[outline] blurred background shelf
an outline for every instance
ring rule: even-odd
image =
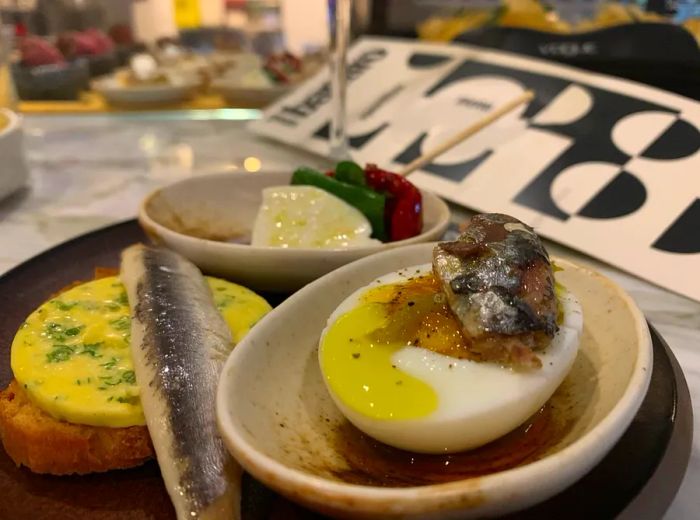
[[[623,77],[672,91],[700,100],[700,1],[691,0],[353,0],[353,37],[365,34],[407,38],[435,42],[462,42],[541,58],[578,67],[586,70]],[[16,42],[28,34],[54,39],[69,32],[95,28],[112,36],[124,37],[128,29],[130,43],[152,47],[166,40],[175,41],[201,55],[224,49],[237,49],[265,56],[277,52],[289,51],[297,55],[326,49],[329,42],[329,12],[335,0],[110,0],[0,0],[0,24],[13,29]],[[77,111],[111,111],[89,96],[87,101],[59,104]],[[191,105],[208,107],[219,105],[215,97],[205,96],[192,101]],[[30,110],[46,105],[33,103],[22,107]],[[118,49],[124,45],[115,40]]]
[[[157,104],[144,107],[113,106],[108,104],[100,94],[95,92],[83,92],[78,100],[72,101],[19,101],[18,110],[23,113],[30,114],[59,114],[82,113],[100,113],[147,110],[207,110],[225,108],[260,108],[259,106],[247,105],[243,103],[233,106],[226,103],[222,96],[215,94],[197,95],[191,100],[185,102],[170,104]]]

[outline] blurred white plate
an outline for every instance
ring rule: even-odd
[[[187,78],[176,84],[157,84],[149,85],[125,86],[119,82],[115,76],[109,76],[92,81],[92,88],[104,96],[108,103],[116,105],[138,106],[176,103],[184,101],[192,97],[194,91],[200,84],[193,78]]]

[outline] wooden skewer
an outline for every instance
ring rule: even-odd
[[[430,162],[435,158],[478,132],[485,127],[496,121],[522,104],[531,101],[534,97],[534,91],[528,90],[520,95],[491,112],[481,119],[471,124],[467,127],[432,149],[408,164],[399,174],[405,176],[422,167]]]

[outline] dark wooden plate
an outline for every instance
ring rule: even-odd
[[[692,414],[688,389],[678,364],[662,338],[651,327],[654,349],[654,365],[649,392],[631,426],[606,458],[578,483],[546,502],[513,516],[519,518],[611,518],[624,511],[630,517],[659,518],[670,504],[681,482],[689,459],[692,436]],[[161,480],[157,464],[153,461],[137,469],[78,477],[57,477],[37,475],[15,465],[0,448],[0,519],[173,519],[174,512]],[[60,245],[25,262],[0,278],[0,385],[6,386],[12,378],[10,366],[10,345],[20,322],[52,293],[73,281],[89,279],[95,266],[116,267],[119,263],[119,253],[126,245],[147,240],[135,221],[128,221],[90,233]],[[243,493],[244,520],[321,518],[286,501],[251,478],[245,477]],[[266,295],[274,305],[284,298]]]

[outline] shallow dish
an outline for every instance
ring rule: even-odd
[[[181,102],[190,98],[199,84],[196,80],[188,78],[177,84],[170,84],[142,85],[125,87],[113,76],[108,76],[92,81],[92,88],[104,96],[108,103],[121,106],[132,106],[137,107],[162,105]]]
[[[225,78],[220,78],[212,82],[212,90],[222,96],[227,104],[233,106],[263,107],[268,105],[289,92],[293,89],[293,85],[284,85],[256,88],[248,87],[244,87],[239,84],[233,83]]]
[[[424,218],[423,233],[406,240],[364,247],[332,250],[324,249],[290,249],[271,247],[256,247],[232,241],[249,239],[255,217],[262,200],[262,191],[265,187],[290,184],[291,172],[273,172],[261,174],[241,173],[236,172],[190,178],[152,192],[143,202],[139,211],[139,222],[153,240],[179,252],[207,272],[229,278],[254,289],[282,292],[295,290],[340,266],[377,252],[405,245],[441,239],[449,224],[450,212],[445,202],[429,192],[422,191],[424,206]]]
[[[87,58],[79,58],[72,61],[61,64],[32,67],[25,67],[18,63],[13,65],[12,70],[15,86],[20,99],[29,101],[36,100],[74,100],[78,99],[81,91],[89,88],[90,74]]]
[[[652,366],[652,347],[646,320],[628,295],[608,279],[564,260],[555,260],[563,270],[556,276],[577,296],[584,310],[584,330],[579,354],[572,370],[559,391],[567,402],[565,419],[569,426],[563,435],[553,437],[540,459],[514,468],[454,482],[406,488],[349,484],[344,476],[353,474],[338,440],[347,425],[324,388],[317,360],[317,342],[329,316],[340,302],[358,288],[389,272],[430,261],[433,244],[419,244],[375,255],[339,269],[299,291],[262,320],[245,340],[236,347],[222,373],[216,402],[220,430],[228,448],[248,472],[268,486],[294,500],[319,511],[338,516],[424,518],[462,518],[508,514],[546,500],[580,479],[603,458],[628,428],[646,393]]]
[[[0,107],[0,156],[2,159],[2,167],[0,170],[0,199],[14,192],[26,184],[28,176],[28,169],[25,161],[23,141],[22,117],[11,111]]]
[[[112,51],[96,55],[87,56],[89,72],[91,78],[95,78],[112,73],[118,67],[118,58],[116,52],[110,52]]]

